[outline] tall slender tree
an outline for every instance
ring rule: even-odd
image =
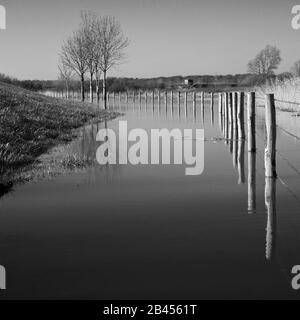
[[[88,53],[86,47],[86,41],[84,32],[80,29],[73,32],[73,34],[67,38],[67,39],[63,44],[62,49],[60,55],[61,60],[66,67],[72,70],[79,76],[81,84],[81,98],[83,102],[85,99],[85,95],[84,86],[85,74],[88,68],[88,63],[87,65],[88,57]]]
[[[64,81],[66,89],[66,98],[69,99],[69,92],[70,82],[73,74],[72,69],[71,70],[68,66],[67,67],[63,61],[60,61],[58,66],[59,72],[59,78]]]
[[[97,25],[97,29],[98,49],[101,54],[100,56],[99,67],[103,74],[103,96],[104,108],[107,109],[107,72],[113,67],[122,62],[124,58],[124,50],[129,44],[128,38],[124,36],[120,23],[113,17],[106,16],[99,19]]]
[[[97,35],[96,31],[97,21],[97,16],[93,12],[89,11],[81,11],[81,29],[84,37],[85,43],[85,47],[87,55],[87,70],[89,73],[89,82],[90,102],[93,103],[93,84],[94,76],[96,72],[96,66],[98,62],[100,54],[97,46]]]

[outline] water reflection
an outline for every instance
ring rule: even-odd
[[[248,213],[254,213],[256,210],[256,153],[254,152],[248,152]]]
[[[12,191],[13,185],[13,183],[12,182],[8,182],[6,183],[0,183],[0,198],[1,198],[5,195]]]
[[[276,179],[267,177],[265,179],[265,203],[267,214],[266,238],[266,260],[271,260],[275,257],[276,241],[276,233],[277,229],[276,216]]]
[[[238,140],[238,153],[237,157],[238,175],[238,184],[244,184],[245,182],[245,140]]]

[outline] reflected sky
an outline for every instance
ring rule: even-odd
[[[10,274],[10,289],[3,298],[79,298],[102,299],[184,298],[188,299],[213,298],[300,298],[290,285],[292,267],[299,263],[300,241],[299,197],[300,193],[299,177],[294,169],[299,169],[299,143],[278,129],[278,152],[283,154],[285,158],[278,156],[277,169],[279,177],[277,181],[265,179],[263,158],[264,144],[263,108],[257,107],[256,135],[257,153],[248,153],[245,144],[247,140],[240,139],[236,129],[239,123],[232,123],[219,112],[217,94],[212,105],[210,96],[203,97],[197,93],[195,106],[193,96],[181,94],[179,104],[177,92],[173,94],[174,102],[168,94],[167,105],[163,92],[159,102],[157,95],[153,104],[152,93],[148,93],[147,102],[144,95],[133,103],[131,95],[126,103],[126,96],[110,98],[110,108],[124,112],[124,116],[109,122],[83,128],[79,139],[67,147],[66,153],[94,157],[97,146],[96,135],[98,130],[105,127],[117,130],[119,120],[127,120],[129,128],[142,128],[148,131],[154,128],[205,128],[205,169],[201,176],[184,176],[184,165],[112,165],[100,166],[96,163],[83,171],[62,175],[50,181],[45,180],[20,186],[15,186],[14,191],[0,200],[0,261]]]

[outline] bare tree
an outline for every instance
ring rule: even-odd
[[[87,67],[90,77],[89,83],[90,95],[90,102],[93,103],[93,85],[94,75],[96,74],[99,63],[101,53],[98,49],[97,42],[97,26],[98,20],[96,16],[93,12],[87,11],[83,11],[81,14],[81,28],[85,41],[85,47],[87,54]]]
[[[87,62],[88,60],[88,56],[86,48],[86,41],[84,33],[82,30],[77,30],[64,42],[62,48],[60,56],[61,60],[66,67],[72,70],[80,77],[81,85],[81,97],[83,102],[85,100],[84,83],[85,78],[85,74],[88,68]]]
[[[96,61],[95,67],[95,71],[96,85],[96,91],[97,103],[101,102],[100,101],[100,88],[101,74],[101,70],[99,66],[99,61],[100,61],[99,59],[97,63]]]
[[[248,71],[251,73],[263,75],[269,75],[274,74],[274,72],[278,67],[281,61],[280,50],[274,46],[267,45],[264,49],[260,51],[256,57],[248,63]]]
[[[291,72],[294,76],[299,77],[300,77],[300,60],[298,60],[298,61],[294,63],[291,69]]]
[[[99,67],[103,74],[103,94],[104,108],[107,109],[107,88],[106,81],[107,71],[121,62],[124,58],[124,50],[129,44],[128,38],[125,37],[123,33],[119,22],[113,17],[106,16],[98,20],[97,29],[98,49],[101,54],[99,63]]]
[[[60,61],[59,66],[58,64],[59,74],[59,79],[63,80],[65,82],[66,90],[66,98],[69,99],[69,87],[71,79],[73,74],[72,69],[65,65],[63,61]]]

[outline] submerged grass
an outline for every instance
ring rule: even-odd
[[[82,156],[74,154],[70,155],[68,155],[60,161],[60,163],[64,169],[67,169],[72,170],[76,168],[84,168],[89,166],[93,164],[94,162],[94,160],[87,156],[86,155]]]
[[[42,154],[46,152],[54,146],[63,143],[69,142],[77,136],[76,129],[88,122],[99,122],[112,119],[116,117],[118,113],[99,110],[89,104],[56,99],[37,94],[11,85],[0,83],[0,175],[5,176],[9,172],[15,172],[21,167],[31,164]]]

